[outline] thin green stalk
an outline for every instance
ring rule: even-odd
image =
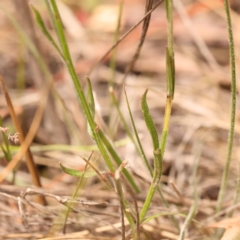
[[[167,20],[168,28],[168,36],[167,55],[167,66],[166,64],[167,70],[167,87],[168,85],[167,94],[169,95],[173,98],[174,97],[175,83],[175,71],[174,52],[174,48],[173,29],[173,18],[172,14],[173,8],[173,4],[172,0],[167,0],[165,1],[166,7]]]
[[[54,151],[71,152],[78,152],[91,151],[98,150],[98,149],[97,145],[61,145],[55,144],[57,145],[47,145],[31,146],[30,149],[33,153],[36,152]],[[124,139],[114,142],[114,146],[119,147],[127,145],[130,141],[127,137],[126,139]],[[20,147],[18,146],[9,146],[11,154],[13,154],[19,151]],[[0,150],[0,158],[3,157],[3,154]]]
[[[142,98],[141,105],[144,118],[146,125],[151,136],[154,150],[154,163],[153,178],[146,198],[144,202],[143,207],[140,213],[140,223],[143,221],[148,210],[155,192],[155,190],[159,183],[161,178],[162,172],[162,156],[161,149],[159,149],[159,145],[158,134],[154,123],[151,114],[150,114],[148,105],[146,99],[147,94],[147,90],[146,90]]]
[[[55,0],[50,0],[51,2],[56,22],[56,26],[58,33],[60,41],[61,48],[64,56],[66,60],[65,61],[66,64],[73,81],[82,107],[86,117],[95,141],[110,171],[114,173],[114,167],[108,154],[106,148],[112,150],[108,153],[114,153],[116,162],[116,158],[121,161],[117,164],[120,165],[122,160],[120,159],[111,145],[108,141],[103,142],[103,139],[107,140],[107,139],[102,132],[98,127],[94,121],[91,111],[85,96],[81,85],[76,74],[70,54],[65,36],[63,29],[61,18],[56,4]],[[133,179],[126,169],[124,169],[123,173],[130,182],[130,183],[137,193],[139,190]]]
[[[137,141],[137,143],[136,142],[129,127],[121,110],[119,106],[119,104],[113,91],[111,91],[111,94],[113,102],[118,112],[119,116],[126,131],[129,137],[134,145],[137,152],[142,159],[143,157],[144,162],[148,169],[151,175],[152,175],[152,170],[147,159],[140,141],[136,128],[134,121],[129,104],[127,97],[126,92],[125,93],[126,98],[128,107],[129,113],[134,131]],[[138,143],[138,145],[136,144]]]
[[[162,152],[163,157],[164,156],[166,143],[169,129],[170,118],[171,116],[172,103],[172,99],[169,95],[167,98],[166,106],[165,107],[164,122],[163,127],[162,134],[160,142],[160,148]]]
[[[142,146],[136,127],[132,113],[129,102],[125,87],[124,86],[124,91],[127,104],[128,108],[129,115],[131,120],[132,125],[135,135],[141,155],[142,159],[143,159],[145,164],[148,169],[150,174],[151,174],[151,176],[153,175],[152,168],[151,168],[146,156],[146,155]]]
[[[166,7],[167,20],[168,28],[168,45],[166,51],[166,65],[167,69],[166,73],[167,81],[167,95],[165,111],[163,129],[160,144],[160,148],[162,152],[162,156],[164,156],[166,142],[169,129],[170,118],[171,114],[172,102],[174,96],[175,84],[175,72],[174,51],[173,30],[173,16],[172,18],[173,5],[172,0],[167,0],[165,1]]]
[[[81,187],[82,186],[86,183],[86,179],[85,181],[84,176],[85,173],[88,169],[88,165],[86,162],[86,164],[83,175],[79,178],[78,182],[73,194],[72,195],[72,199],[75,199],[76,198]],[[67,208],[64,220],[63,234],[65,234],[66,230],[66,226],[67,220],[74,204],[72,203],[70,203],[70,207]],[[90,161],[93,154],[93,151],[88,159],[88,161]]]
[[[111,172],[114,172],[114,168],[112,164],[111,160],[108,155],[104,146],[101,141],[96,131],[95,133],[95,128],[97,127],[95,123],[88,105],[81,85],[79,81],[76,73],[74,67],[70,54],[65,36],[63,29],[61,18],[56,4],[55,0],[51,0],[51,2],[53,10],[56,23],[56,27],[59,38],[60,43],[63,54],[66,60],[65,61],[66,64],[72,79],[74,83],[75,88],[77,92],[79,100],[90,127],[93,134],[94,139],[99,148],[100,151],[108,167]]]
[[[118,40],[120,31],[121,21],[123,9],[123,0],[120,0],[119,6],[118,17],[117,24],[114,36],[114,45]],[[110,61],[110,67],[112,75],[110,80],[109,83],[109,87],[113,87],[115,75],[116,61],[116,52],[117,48],[115,48],[112,53],[112,55]]]
[[[140,213],[140,223],[143,222],[150,205],[152,201],[153,195],[154,197],[155,190],[157,186],[160,181],[162,173],[162,154],[160,149],[158,149],[154,151],[154,168],[153,179],[151,184],[146,198],[143,205],[142,209]]]
[[[129,114],[131,121],[132,125],[139,148],[141,153],[141,157],[143,158],[145,164],[148,169],[151,176],[153,176],[153,172],[148,161],[143,148],[138,134],[134,120],[130,106],[128,98],[125,87],[124,89],[125,95],[128,108]],[[159,184],[157,187],[157,191],[163,203],[166,208],[169,208],[169,204],[168,203],[164,197],[161,191],[160,186]],[[176,228],[178,231],[179,229],[178,222],[175,218],[175,217],[171,215],[169,216],[173,224]]]
[[[229,170],[231,160],[233,144],[234,134],[235,123],[236,103],[236,81],[235,60],[235,54],[232,27],[229,4],[228,0],[224,0],[225,12],[226,12],[228,29],[229,45],[230,60],[231,72],[231,116],[230,129],[228,139],[228,151],[227,156],[226,163],[222,177],[221,185],[218,197],[218,201],[216,211],[218,212],[222,209],[222,204],[226,188],[227,181]]]
[[[120,166],[122,163],[121,159],[118,155],[114,148],[112,146],[108,139],[106,137],[100,129],[98,129],[101,140],[104,144],[109,153],[118,166]],[[124,175],[130,184],[137,193],[141,193],[140,192],[139,188],[138,188],[129,172],[124,168],[122,171]]]

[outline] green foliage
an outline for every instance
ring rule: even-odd
[[[60,163],[60,166],[63,171],[68,174],[72,176],[79,177],[90,178],[98,175],[97,174],[95,171],[82,171],[76,170],[69,168],[68,168],[64,166]],[[103,175],[109,174],[110,173],[105,171],[103,172],[99,172]]]
[[[147,94],[148,90],[146,90],[142,98],[142,102],[141,107],[142,105],[142,110],[145,122],[151,136],[153,144],[154,150],[157,150],[159,146],[159,142],[158,135],[155,125],[151,116],[149,112],[149,110],[146,99]]]

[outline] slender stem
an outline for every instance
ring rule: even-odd
[[[228,149],[226,163],[222,177],[221,185],[218,197],[218,201],[216,210],[218,213],[221,209],[224,196],[226,188],[227,181],[229,170],[231,160],[233,143],[234,133],[235,123],[236,103],[236,80],[235,61],[235,57],[234,44],[231,19],[230,13],[229,4],[228,0],[224,0],[224,4],[227,18],[228,31],[229,39],[230,64],[231,68],[231,116],[230,129],[228,139]]]
[[[112,164],[111,160],[102,142],[101,141],[97,131],[95,131],[96,127],[97,127],[95,123],[90,110],[85,96],[81,85],[79,81],[73,65],[73,63],[70,54],[65,36],[63,29],[61,18],[56,4],[55,0],[51,0],[51,3],[53,8],[54,14],[56,21],[56,26],[58,34],[61,47],[66,60],[65,62],[66,64],[75,86],[79,99],[88,122],[95,141],[98,146],[101,153],[108,167],[111,172],[114,172],[114,168]]]
[[[167,137],[169,129],[170,118],[171,114],[172,103],[172,99],[169,95],[167,98],[165,110],[164,121],[162,134],[160,144],[160,148],[162,152],[163,157],[164,156],[166,141],[167,141]]]

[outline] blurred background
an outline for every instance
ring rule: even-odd
[[[223,0],[174,0],[174,37],[176,76],[176,82],[169,136],[167,142],[162,178],[164,194],[172,209],[177,209],[181,203],[169,182],[174,181],[185,200],[182,209],[190,206],[193,190],[191,176],[194,163],[198,158],[198,190],[200,205],[205,207],[197,215],[198,221],[206,221],[214,213],[222,174],[225,164],[231,107],[231,80],[229,62],[228,32]],[[149,89],[147,100],[154,121],[160,134],[162,129],[166,98],[166,65],[165,54],[167,43],[167,26],[164,1],[153,11],[146,37],[138,58],[129,74],[125,77],[126,72],[139,43],[142,32],[142,24],[135,28],[115,49],[102,58],[115,42],[143,18],[145,10],[145,1],[141,0],[122,1],[120,0],[102,1],[58,0],[58,5],[75,68],[84,90],[87,82],[85,76],[89,77],[92,83],[96,105],[96,122],[114,144],[121,158],[129,161],[129,169],[139,181],[143,191],[137,200],[141,202],[144,198],[151,179],[126,132],[122,124],[109,92],[110,86],[119,100],[120,107],[130,128],[131,124],[123,91],[123,82],[126,89],[136,124],[144,149],[151,164],[153,160],[152,142],[143,118],[141,108],[141,98],[145,90]],[[76,93],[66,67],[58,54],[36,24],[33,13],[27,1],[15,0],[2,0],[0,4],[0,71],[6,83],[17,114],[25,135],[30,128],[38,105],[48,97],[47,103],[42,120],[32,144],[32,151],[42,178],[43,187],[57,194],[64,190],[64,195],[70,195],[76,185],[77,179],[63,173],[59,166],[59,162],[66,166],[81,170],[85,165],[80,156],[88,158],[92,150],[97,149],[88,133],[85,117],[79,105]],[[225,206],[229,206],[234,195],[239,171],[240,150],[239,146],[240,126],[239,103],[237,105],[235,136],[227,193],[225,199]],[[16,196],[26,186],[31,186],[31,179],[23,160],[12,183],[12,173],[4,180],[3,191]],[[104,187],[98,179],[91,179],[86,183],[81,196],[86,200],[105,201],[107,196],[109,202],[113,204],[117,201]],[[240,0],[230,0],[235,46],[237,79],[238,81],[240,50]],[[44,1],[33,0],[29,3],[39,11],[48,30],[57,41],[56,36]],[[2,119],[2,126],[9,127],[11,134],[15,132],[4,97],[1,91],[0,96],[0,115]],[[32,44],[37,49],[53,81],[52,88],[48,96],[42,94],[48,83],[47,73],[43,71],[31,50]],[[48,224],[43,226],[44,217],[29,231],[37,232],[42,228],[44,232],[48,231],[55,215],[49,217]],[[97,150],[93,156],[94,163],[100,171],[107,169]],[[25,231],[20,220],[14,228],[5,223],[4,233]],[[0,150],[0,173],[7,165],[4,155]],[[78,221],[69,228],[71,232],[85,228]],[[122,11],[119,34],[116,32],[121,3]],[[193,227],[188,236],[200,236],[199,232]],[[110,230],[102,236],[117,236],[116,231]],[[97,228],[103,224],[92,219],[92,224]],[[3,199],[0,204],[10,206],[9,200]],[[163,218],[159,222],[171,226],[167,219]],[[29,225],[37,219],[32,216],[29,220]],[[114,206],[110,206],[106,209],[111,212]],[[18,148],[12,144],[12,152]],[[16,206],[9,212],[18,211]],[[156,196],[156,206],[160,197]],[[237,80],[237,91],[240,86]],[[154,0],[153,6],[159,2]]]

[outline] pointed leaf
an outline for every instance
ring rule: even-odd
[[[8,153],[7,152],[2,145],[0,145],[3,153],[4,153],[4,155],[7,161],[9,161],[8,157]]]
[[[64,60],[65,59],[60,49],[50,34],[45,26],[45,25],[39,12],[32,6],[31,6],[33,10],[35,15],[36,21],[38,25],[42,31],[43,33],[52,44],[61,56]]]
[[[137,130],[134,120],[130,106],[127,94],[125,89],[124,87],[124,91],[127,105],[129,114],[131,121],[135,136],[137,140],[138,145],[141,155],[141,156],[143,159],[145,164],[149,171],[152,177],[153,172],[152,174],[152,168],[151,168],[146,156],[146,155],[142,146]]]
[[[142,110],[145,122],[152,138],[153,146],[154,146],[154,150],[157,150],[159,146],[159,142],[158,135],[155,125],[151,116],[149,112],[149,110],[146,99],[147,94],[148,90],[146,90],[142,98]]]
[[[64,166],[60,163],[60,166],[63,171],[68,174],[72,176],[81,177],[88,178],[93,177],[99,175],[94,171],[81,171],[69,168],[68,168]],[[99,172],[103,175],[105,175],[109,173],[105,171],[103,172]]]
[[[91,82],[89,78],[87,77],[86,77],[88,84],[88,103],[91,113],[94,119],[95,113],[95,104],[93,92]]]
[[[86,77],[88,85],[88,89],[87,93],[88,91],[87,99],[90,112],[94,120],[95,112],[95,104],[93,92],[91,82],[89,78],[87,77]],[[93,139],[94,137],[94,135],[88,122],[87,124],[88,132]]]

